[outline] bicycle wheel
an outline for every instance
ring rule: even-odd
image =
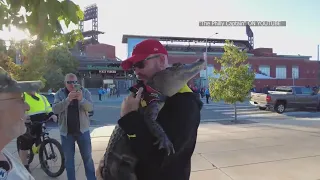
[[[28,163],[29,164],[31,164],[34,158],[34,154],[31,148],[30,150],[29,148],[27,157]],[[19,156],[20,148],[19,143],[17,139],[17,148],[18,154]]]
[[[64,171],[65,167],[65,158],[63,153],[61,144],[58,141],[54,139],[45,139],[41,144],[39,151],[39,159],[41,166],[41,167],[46,174],[51,177],[57,177],[61,175]],[[54,172],[50,171],[50,167],[48,165],[47,161],[50,160],[54,159],[54,161],[57,157],[57,153],[59,153],[61,156],[61,164],[57,172]],[[56,146],[59,152],[54,152],[53,146]],[[46,146],[48,144],[49,144],[50,152],[48,152]],[[46,158],[48,157],[49,159]]]

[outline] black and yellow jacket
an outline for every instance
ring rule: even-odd
[[[197,137],[197,131],[200,121],[200,111],[202,107],[202,103],[199,99],[191,90],[188,86],[184,86],[176,95],[166,99],[165,104],[158,116],[157,121],[163,128],[174,146],[176,152],[174,155],[166,156],[164,151],[158,150],[158,146],[153,145],[156,139],[150,132],[144,122],[143,115],[137,111],[131,112],[121,118],[118,122],[119,126],[128,134],[130,135],[130,141],[133,151],[138,157],[139,161],[136,168],[136,173],[139,180],[189,180],[191,168],[191,157],[194,151]]]

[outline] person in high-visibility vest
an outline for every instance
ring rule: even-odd
[[[35,122],[38,121],[43,121],[48,119],[52,119],[55,123],[57,121],[57,117],[52,111],[52,110],[51,106],[46,97],[35,92],[26,92],[23,94],[24,100],[30,107],[30,108],[26,113],[28,116],[29,121]],[[23,164],[29,172],[29,166],[27,158],[28,154],[28,150],[32,148],[33,151],[38,151],[40,143],[41,142],[35,142],[36,146],[33,147],[34,141],[32,137],[30,137],[30,135],[26,133],[26,134],[19,136],[17,140],[18,147],[20,151],[19,150],[19,155],[21,160]],[[31,126],[31,135],[37,137],[41,136],[42,130],[42,124],[36,124]]]

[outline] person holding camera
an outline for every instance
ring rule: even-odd
[[[53,107],[53,112],[59,116],[59,120],[58,123],[60,131],[61,139],[62,146],[66,161],[65,164],[68,180],[76,180],[75,173],[75,164],[74,160],[75,152],[75,142],[77,142],[84,165],[85,171],[86,176],[88,180],[96,180],[94,163],[92,157],[92,149],[90,133],[89,129],[90,123],[89,116],[89,112],[93,110],[93,104],[90,92],[86,89],[82,87],[78,84],[77,77],[75,74],[70,73],[65,76],[65,88],[61,88],[55,95]]]

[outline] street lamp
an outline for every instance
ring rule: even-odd
[[[210,36],[205,39],[206,41],[206,46],[205,57],[204,57],[206,64],[206,77],[205,75],[206,79],[206,86],[208,86],[208,57],[207,59],[208,55],[208,47],[207,43],[208,39],[215,35],[219,34],[217,32],[215,33],[214,34]]]
[[[292,71],[292,74],[293,86],[295,86],[295,71]]]

